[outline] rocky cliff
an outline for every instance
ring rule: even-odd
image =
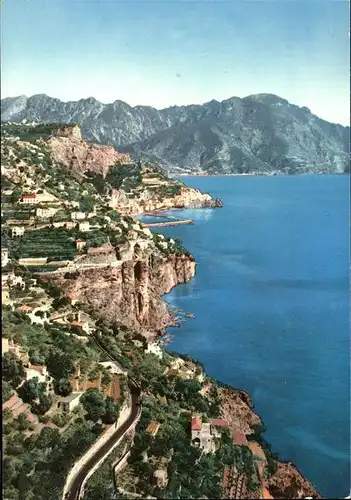
[[[274,460],[276,471],[265,480],[264,485],[274,499],[300,499],[308,497],[319,498],[323,498],[305,477],[300,473],[293,463]],[[221,417],[225,419],[229,423],[231,428],[241,432],[247,436],[253,433],[253,428],[262,425],[262,420],[254,411],[253,404],[249,395],[244,391],[234,389],[226,387],[220,387],[219,392],[221,400]],[[267,453],[271,453],[266,450],[265,454],[268,459]],[[264,453],[262,447],[260,452]]]
[[[115,146],[119,149],[144,155],[153,161],[157,159],[169,170],[175,172],[206,173],[306,173],[310,172],[325,173],[349,171],[349,127],[329,123],[312,114],[308,108],[296,106],[277,96],[269,94],[258,94],[242,98],[233,97],[221,102],[213,100],[202,105],[176,106],[160,110],[147,106],[132,106],[120,101],[105,105],[93,98],[66,103],[45,95],[25,96],[2,99],[1,104],[1,120],[9,121],[33,120],[37,122],[76,123],[80,125],[86,139]]]
[[[50,281],[65,291],[66,296],[73,300],[80,301],[88,304],[94,311],[96,315],[102,318],[111,325],[124,326],[143,334],[148,338],[152,338],[163,331],[165,327],[171,320],[166,304],[162,301],[161,296],[171,290],[175,286],[188,281],[195,275],[195,262],[191,256],[183,254],[179,255],[172,254],[166,257],[159,257],[142,260],[133,259],[125,261],[118,267],[109,267],[98,269],[86,269],[74,274],[64,273],[50,276]]]
[[[265,485],[269,490],[274,499],[301,499],[310,497],[315,498],[323,498],[312,485],[308,482],[291,462],[285,462],[275,461],[277,469],[275,473],[266,480]]]
[[[222,204],[213,199],[211,195],[189,187],[174,179],[170,179],[159,167],[149,162],[145,164],[135,161],[130,155],[120,153],[113,146],[104,146],[93,143],[88,143],[82,139],[81,131],[78,126],[63,126],[54,130],[51,136],[47,141],[53,161],[65,166],[71,172],[89,173],[91,179],[91,175],[102,175],[111,195],[109,203],[112,208],[127,214],[138,214],[150,211],[180,208],[218,207]],[[114,189],[113,186],[119,186],[119,189]]]
[[[67,168],[81,172],[85,172],[87,170],[91,170],[104,176],[106,175],[111,165],[126,163],[130,163],[131,159],[129,155],[120,153],[112,146],[105,146],[96,144],[88,143],[82,139],[81,130],[77,125],[72,127],[64,127],[57,129],[50,139],[47,142],[51,151],[53,160],[66,166]]]

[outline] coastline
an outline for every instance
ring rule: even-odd
[[[278,172],[276,173],[245,173],[241,174],[235,173],[210,174],[201,173],[201,174],[192,173],[186,174],[188,173],[177,174],[173,177],[180,178],[185,177],[189,178],[193,178],[220,177],[282,177],[305,176],[311,176],[318,175],[323,176],[338,175],[350,175],[350,172],[305,172],[289,174],[287,173]]]
[[[191,357],[189,354],[168,349],[172,340],[171,335],[167,330],[167,328],[172,327],[181,328],[186,319],[185,315],[180,321],[173,313],[170,312],[170,321],[165,327],[165,333],[156,337],[155,341],[160,344],[163,349],[171,356],[177,356],[189,360],[202,368],[208,379],[213,381],[219,388],[227,389],[230,393],[243,395],[245,398],[245,402],[253,414],[258,417],[261,423],[261,427],[260,431],[254,434],[254,439],[262,448],[267,458],[268,462],[279,464],[290,467],[294,471],[300,476],[314,489],[318,496],[312,498],[324,498],[315,485],[310,482],[304,475],[293,461],[281,459],[279,452],[272,450],[271,444],[264,437],[267,427],[264,421],[260,415],[255,409],[255,404],[249,392],[244,388],[238,388],[226,383],[222,382],[212,375],[207,373],[205,365],[200,361]],[[167,310],[170,311],[171,306],[167,303]],[[166,343],[162,341],[163,337],[167,338]]]
[[[168,354],[186,358],[202,368],[208,379],[213,381],[218,387],[226,389],[234,395],[239,393],[244,396],[246,404],[254,415],[260,420],[261,424],[259,432],[255,431],[254,438],[257,443],[262,447],[268,463],[273,463],[290,468],[291,472],[295,472],[297,476],[299,476],[314,490],[317,495],[312,498],[324,498],[315,485],[308,480],[299,469],[295,463],[290,460],[282,460],[278,451],[272,450],[271,444],[263,437],[267,429],[263,419],[255,410],[255,404],[248,391],[244,388],[238,388],[220,381],[214,376],[207,373],[205,365],[200,361],[193,358],[187,353],[173,351],[169,348],[172,341],[172,334],[166,329],[171,328],[181,328],[184,322],[188,319],[192,319],[191,312],[186,313],[175,306],[170,306],[165,300],[168,315],[167,322],[164,327],[164,332],[155,336],[155,340]],[[165,295],[166,295],[180,284],[175,284]],[[266,488],[268,483],[268,479],[266,479],[264,484]],[[195,274],[197,264],[195,260]]]

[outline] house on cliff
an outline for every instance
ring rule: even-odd
[[[215,452],[214,436],[212,431],[211,424],[202,422],[201,416],[192,416],[191,425],[191,442],[192,446],[199,448],[205,453]]]
[[[223,419],[213,419],[209,422],[203,422],[201,416],[193,414],[191,422],[191,445],[202,449],[206,453],[215,451],[218,441],[220,438],[222,429],[229,429],[229,423]],[[231,434],[234,444],[247,446],[248,444],[245,434],[239,431],[231,430]]]

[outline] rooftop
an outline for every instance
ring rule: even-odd
[[[84,393],[80,392],[73,392],[68,396],[67,396],[64,398],[62,400],[63,403],[69,403],[79,397]]]
[[[191,430],[194,431],[201,431],[202,427],[202,421],[201,417],[197,416],[193,416],[191,422]]]
[[[30,364],[30,369],[38,372],[42,375],[45,375],[46,373],[46,366],[44,365],[36,365]]]
[[[160,423],[156,421],[151,421],[153,422],[150,422],[146,430],[146,432],[147,432],[154,436],[156,435],[159,429],[160,425]]]
[[[226,420],[222,419],[212,419],[211,422],[212,425],[216,427],[223,427],[228,428],[229,426],[228,422]]]

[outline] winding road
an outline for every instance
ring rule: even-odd
[[[122,438],[125,434],[135,422],[140,414],[139,397],[140,392],[138,388],[132,386],[131,391],[131,412],[128,418],[112,435],[96,452],[79,471],[72,482],[69,489],[65,495],[64,500],[77,500],[83,483],[86,477],[91,470],[103,457],[107,456],[110,450],[118,440]]]

